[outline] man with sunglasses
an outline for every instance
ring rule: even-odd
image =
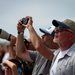
[[[55,35],[53,41],[57,43],[58,43],[59,47],[60,47],[57,53],[55,53],[53,60],[51,69],[50,70],[50,75],[75,75],[75,42],[74,44],[75,40],[75,22],[69,19],[67,19],[62,22],[55,20],[52,21],[53,25],[56,27],[55,31]]]

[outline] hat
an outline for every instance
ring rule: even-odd
[[[54,36],[55,31],[54,33],[54,31],[55,27],[53,26],[51,26],[47,29],[43,29],[39,28],[39,29],[41,32],[49,34]]]
[[[67,19],[61,22],[57,20],[53,20],[52,23],[55,27],[58,27],[60,25],[64,27],[69,28],[75,33],[75,22],[69,19]]]

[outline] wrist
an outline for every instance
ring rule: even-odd
[[[19,34],[24,34],[24,31],[20,32],[17,33]]]

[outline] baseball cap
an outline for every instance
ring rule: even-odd
[[[75,34],[75,22],[69,19],[65,19],[65,20],[61,22],[57,20],[53,20],[52,23],[55,27],[58,27],[60,25],[66,28],[70,28]]]
[[[46,33],[54,36],[55,31],[54,33],[55,26],[50,26],[49,28],[45,29],[39,28],[39,29],[42,33]]]

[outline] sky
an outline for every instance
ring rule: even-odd
[[[38,35],[41,36],[42,34],[39,30],[39,28],[41,28],[45,29],[51,26],[52,24],[52,20],[56,19],[57,20],[62,21],[66,19],[68,19],[75,20],[75,15],[74,17],[75,13],[75,0],[0,0],[0,28],[3,29],[9,33],[13,34],[13,35],[17,36],[17,26],[18,20],[24,17],[28,16],[32,16],[33,20],[33,26],[35,29]],[[25,38],[29,38],[29,33],[27,29],[24,31],[24,35],[27,37]]]

